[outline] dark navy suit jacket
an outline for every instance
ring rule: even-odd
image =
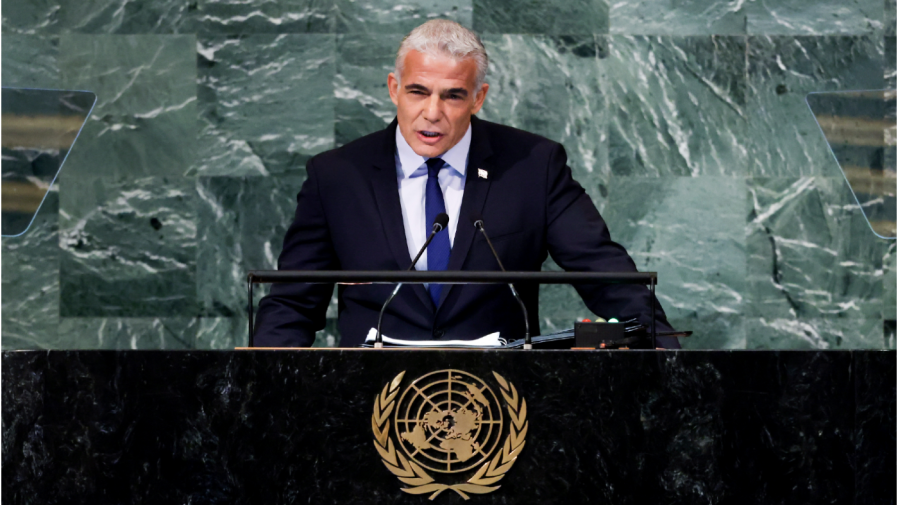
[[[508,271],[539,271],[548,254],[566,271],[637,271],[634,263],[623,247],[612,241],[604,221],[581,186],[573,180],[562,145],[539,136],[472,117],[472,137],[464,194],[448,270],[500,270],[484,239],[473,227],[471,216],[480,214],[501,260]],[[282,270],[406,270],[411,263],[401,212],[396,169],[395,120],[388,128],[312,158],[307,165],[308,177],[297,197],[296,217],[287,232],[277,267]],[[505,285],[446,285],[436,308],[422,285],[404,285],[383,316],[383,333],[398,339],[471,339],[496,331],[508,339],[523,337],[524,326],[520,308]],[[270,294],[259,303],[255,344],[264,347],[312,345],[316,331],[323,328],[333,285],[273,284]],[[358,346],[377,321],[378,313],[393,287],[388,285],[338,286],[340,346]],[[599,316],[624,320],[635,316],[647,325],[650,320],[650,293],[644,285],[596,285],[576,287],[588,307]],[[524,285],[517,287],[528,308],[530,329],[539,329],[538,287]],[[671,330],[659,305],[655,316],[658,330]],[[665,339],[664,347],[680,347],[675,339]],[[479,169],[487,171],[487,178],[478,177]]]

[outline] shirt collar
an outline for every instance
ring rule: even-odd
[[[400,163],[402,172],[405,178],[410,178],[423,165],[427,159],[415,153],[402,135],[398,126],[396,129],[396,139],[397,153]],[[464,177],[466,173],[467,161],[471,143],[472,131],[470,123],[465,134],[459,142],[440,157],[454,170]]]

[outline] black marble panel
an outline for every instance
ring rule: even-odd
[[[528,403],[527,444],[495,493],[472,497],[472,503],[886,503],[895,499],[895,352],[683,351],[679,352],[473,351],[327,351],[163,352],[6,352],[2,354],[3,500],[14,503],[425,503],[424,498],[403,494],[402,485],[380,462],[370,427],[375,396],[400,372],[406,371],[403,388],[413,379],[436,370],[459,369],[492,382],[492,371],[502,373]],[[453,492],[440,495],[434,503],[462,503]]]
[[[893,359],[882,359],[881,353],[856,353],[854,359],[854,368],[856,393],[856,422],[855,449],[856,488],[858,493],[857,505],[863,505],[877,503],[895,503],[895,477],[897,472],[895,456],[880,449],[896,447],[895,411],[896,391],[895,387],[896,365],[894,353],[890,353]],[[894,321],[891,321],[892,337],[894,346]],[[892,490],[890,494],[880,493],[885,489]]]

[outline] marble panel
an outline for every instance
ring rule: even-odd
[[[828,318],[773,317],[745,318],[746,349],[778,349],[799,350],[822,349],[878,349],[889,348],[884,337],[881,319]]]
[[[80,177],[103,175],[125,179],[133,177],[184,174],[191,163],[195,142],[196,115],[195,40],[194,36],[161,35],[82,35],[72,34],[60,36],[60,66],[63,86],[69,89],[89,90],[97,94],[97,103],[62,173]]]
[[[605,79],[603,89],[608,105],[608,152],[610,171],[615,175],[638,176],[687,175],[744,175],[748,161],[746,82],[744,74],[746,37],[644,37],[610,36],[608,57],[602,60]]]
[[[896,277],[898,274],[898,261],[896,261],[896,241],[893,240],[889,241],[883,241],[882,247],[886,250],[883,259],[883,299],[882,314],[884,319],[896,320],[896,305],[898,305],[898,301],[896,301],[896,284],[898,284]]]
[[[304,33],[331,33],[334,28],[334,0],[199,0],[193,3],[196,28],[199,33],[210,34]]]
[[[303,176],[281,176],[270,177],[200,177],[197,183],[198,202],[197,217],[199,237],[197,249],[197,294],[205,317],[245,317],[247,300],[246,276],[249,271],[276,269],[285,233],[294,218],[296,196],[304,180]],[[257,285],[254,290],[256,305],[260,297],[268,292],[268,285]],[[335,302],[329,315],[336,316]]]
[[[483,40],[491,60],[487,81],[490,85],[485,104],[478,117],[541,135],[561,143],[565,146],[570,166],[576,179],[585,187],[595,201],[601,199],[598,188],[607,174],[604,143],[606,138],[605,121],[606,114],[600,62],[606,50],[603,38],[588,35],[555,37],[519,35],[486,35]]]
[[[73,178],[65,180],[60,199],[60,245],[61,249],[60,280],[60,314],[65,317],[193,317],[198,315],[196,296],[196,255],[195,184],[193,179],[152,177],[119,182],[108,178]]]
[[[894,0],[884,0],[884,34],[887,36],[896,36],[896,23],[898,23],[898,19],[896,19],[896,5],[898,1]]]
[[[272,177],[218,177],[200,178],[197,185],[198,201],[197,218],[199,234],[197,254],[197,295],[202,305],[203,315],[211,317],[246,317],[246,274],[251,270],[275,270],[283,245],[284,235],[293,220],[296,209],[296,196],[304,180],[302,176],[276,176]],[[258,285],[255,290],[256,302],[268,292],[268,285]],[[328,317],[336,317],[336,300],[328,311]]]
[[[338,147],[367,134],[381,130],[391,122],[396,115],[396,108],[390,99],[387,84],[387,75],[394,70],[396,53],[403,37],[401,34],[348,34],[336,36],[336,73],[334,81],[335,105],[335,142]]]
[[[197,319],[198,323],[196,339],[196,349],[230,350],[239,347],[246,347],[248,343],[248,323],[245,314],[234,317],[205,317]],[[338,347],[340,339],[336,318],[329,317],[323,330],[316,333],[316,338],[311,347],[317,348],[328,347],[332,348]],[[335,300],[332,306],[336,310]]]
[[[55,0],[38,0],[30,2],[2,2],[3,13],[2,20],[2,33],[4,37],[8,34],[17,33],[24,34],[55,33],[59,31],[57,24],[57,16],[60,9],[59,2]]]
[[[2,253],[2,312],[2,349],[29,349],[52,348],[59,320],[59,241],[58,218],[59,194],[55,190],[49,192],[29,230],[24,234],[17,237],[3,237],[0,241]]]
[[[594,319],[594,314],[586,306],[582,299],[572,286],[560,284],[546,284],[540,286],[539,297],[540,333],[547,334],[573,328],[575,322],[585,318]],[[549,257],[543,265],[541,270],[548,271],[561,271],[560,267]]]
[[[3,1],[3,35],[10,33],[37,34],[60,33],[119,34],[174,33],[181,32],[191,24],[192,11],[196,9],[196,3],[186,2],[182,0],[158,0],[138,2],[127,0],[39,0],[23,2]]]
[[[749,34],[780,35],[825,35],[836,34],[845,35],[864,34],[881,31],[883,27],[883,2],[879,0],[858,0],[847,2],[840,0],[751,0],[744,5],[747,16],[747,29]]]
[[[721,315],[739,315],[743,313],[743,301],[746,289],[745,276],[746,253],[744,235],[745,179],[704,176],[703,177],[613,178],[609,186],[609,199],[604,216],[611,232],[612,239],[626,247],[640,271],[658,271],[657,296],[668,317],[674,319],[692,318],[713,320]]]
[[[228,350],[238,347],[248,346],[248,324],[247,319],[244,315],[232,317],[203,317],[198,319],[195,346],[198,349],[221,350]]]
[[[197,232],[197,260],[196,264],[197,298],[202,308],[203,316],[237,317],[246,312],[246,274],[243,263],[242,216],[240,202],[247,183],[245,178],[231,177],[199,177],[196,182],[197,204],[196,214]],[[215,339],[210,339],[207,345],[198,348],[219,348],[214,346]]]
[[[79,317],[60,317],[57,339],[51,345],[51,349],[96,349],[135,350],[142,349],[165,350],[190,349],[194,348],[199,318],[106,318]]]
[[[883,75],[883,37],[832,37],[750,37],[748,44],[748,67],[750,126],[747,136],[750,140],[750,161],[749,174],[771,176],[837,175],[841,172],[806,102],[806,96],[809,92],[868,89],[880,89],[884,86]]]
[[[200,177],[197,182],[197,217],[199,237],[197,251],[197,295],[203,315],[198,329],[197,348],[224,349],[247,345],[247,296],[246,275],[251,270],[276,269],[286,229],[294,219],[295,199],[305,177],[280,175],[272,177]],[[319,332],[314,347],[334,346],[340,341],[336,325],[337,306],[335,293],[328,310],[328,327]],[[254,308],[269,289],[269,284],[254,287]]]
[[[748,223],[746,245],[748,255],[747,278],[748,282],[747,315],[773,320],[833,317],[873,321],[882,319],[883,281],[883,257],[882,240],[873,234],[842,177],[808,177],[804,178],[748,178]]]
[[[673,317],[668,320],[674,328],[681,331],[693,331],[691,336],[678,339],[683,349],[746,349],[746,330],[743,315],[720,313],[700,316],[696,315],[684,317]]]
[[[896,79],[896,64],[898,64],[898,48],[896,48],[898,41],[894,35],[884,37],[884,42],[885,64],[884,68],[885,86],[886,89],[896,89],[898,86],[898,79]],[[895,166],[893,162],[893,167]]]
[[[334,298],[328,310],[329,314],[332,310],[335,317],[328,317],[326,321],[326,325],[324,329],[316,332],[316,337],[312,347],[317,348],[322,348],[327,347],[331,348],[338,347],[340,342],[340,335],[337,328],[336,309],[336,298]]]
[[[198,44],[198,67],[199,133],[196,163],[190,173],[204,176],[227,175],[263,175],[302,171],[307,159],[334,146],[334,36],[325,34],[294,34],[262,35],[202,38]]]
[[[586,0],[574,2],[543,2],[536,0],[473,0],[473,29],[479,33],[498,34],[546,34],[553,35],[598,34],[608,33],[608,2],[604,0]]]
[[[59,38],[54,36],[4,34],[0,52],[2,52],[2,77],[3,87],[11,87],[59,89],[60,85],[59,64]]]
[[[668,35],[679,36],[702,35],[734,35],[745,34],[748,19],[746,0],[695,0],[687,2],[676,0],[612,0],[609,15],[609,30],[611,34],[640,35]]]
[[[471,29],[472,24],[472,0],[405,0],[400,2],[387,0],[368,0],[364,1],[348,0],[334,0],[334,14],[337,33],[383,33],[406,34],[416,27],[431,19],[440,18],[455,21]]]
[[[883,324],[884,338],[885,342],[884,348],[889,349],[896,349],[896,319],[884,319]]]

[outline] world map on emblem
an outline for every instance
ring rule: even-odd
[[[443,370],[422,376],[407,387],[398,401],[394,424],[399,445],[410,458],[423,467],[442,473],[454,473],[469,470],[483,463],[500,441],[502,433],[502,409],[496,396],[482,380],[468,373],[456,370]]]

